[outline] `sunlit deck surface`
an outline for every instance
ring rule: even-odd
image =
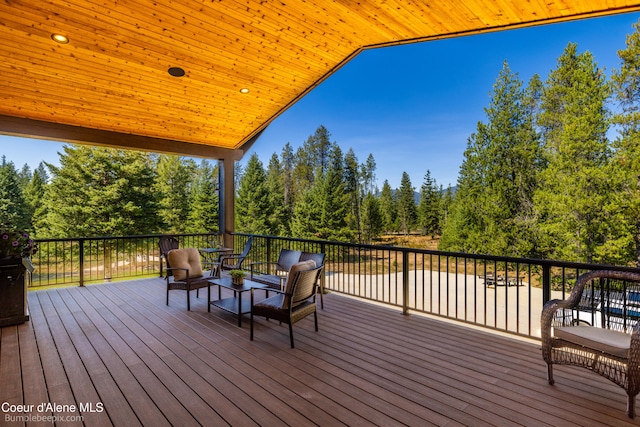
[[[416,315],[403,316],[398,310],[349,298],[335,293],[325,295],[325,308],[319,312],[319,333],[314,332],[312,316],[293,326],[296,348],[290,349],[287,326],[263,319],[257,321],[255,342],[250,341],[248,315],[239,328],[235,317],[214,307],[207,313],[206,289],[192,299],[192,311],[187,313],[185,292],[172,290],[170,304],[166,307],[164,280],[157,278],[90,286],[29,292],[30,321],[22,325],[2,328],[0,351],[0,402],[32,404],[51,403],[70,405],[104,404],[104,412],[83,413],[85,426],[175,425],[290,426],[321,425],[499,426],[640,425],[626,416],[624,390],[593,374],[578,368],[556,367],[556,386],[548,386],[539,344]],[[0,425],[24,425],[2,412]],[[66,421],[57,425],[82,425]],[[47,415],[34,409],[31,415]]]

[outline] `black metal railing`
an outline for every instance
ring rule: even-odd
[[[365,245],[258,235],[254,235],[253,248],[246,262],[275,261],[283,248],[326,253],[324,289],[398,307],[404,313],[415,312],[433,315],[527,337],[540,337],[540,317],[543,304],[553,298],[566,298],[579,274],[598,269],[607,269],[621,271],[640,271],[633,268],[625,267],[470,254],[377,245]],[[238,233],[234,236],[236,247],[242,247],[250,235]]]
[[[158,275],[160,271],[160,257],[158,245],[159,235],[57,239],[38,239],[39,251],[31,258],[35,268],[30,287],[35,287],[78,284],[82,286],[88,283],[102,282],[120,279]],[[220,243],[220,236],[216,234],[177,234],[181,247],[209,247]]]
[[[380,245],[366,245],[260,235],[254,235],[252,248],[243,265],[248,270],[252,262],[275,261],[282,248],[325,253],[324,289],[398,307],[403,313],[413,312],[433,315],[528,337],[540,337],[540,316],[544,302],[554,298],[566,298],[579,274],[598,269],[608,269],[622,271],[640,271],[635,268],[447,252]],[[32,260],[35,266],[31,287],[80,284],[158,275],[160,271],[160,259],[157,242],[160,235],[39,240],[40,250]],[[220,236],[216,234],[179,234],[180,247],[210,247],[220,243]],[[233,237],[235,250],[242,250],[250,234],[235,233]]]

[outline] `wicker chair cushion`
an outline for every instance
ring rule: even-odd
[[[199,251],[195,248],[186,248],[182,249],[175,249],[168,252],[167,256],[170,267],[176,269],[188,269],[188,277],[191,278],[202,277],[204,273],[201,264]],[[179,281],[187,279],[187,271],[183,270],[173,270],[174,279]]]
[[[316,265],[315,261],[311,260],[306,261],[302,261],[294,264],[289,271],[284,289],[285,293],[289,294],[291,290],[290,289],[294,282],[297,272],[304,271],[314,269]]]
[[[589,326],[573,326],[569,327],[558,327],[554,328],[554,336],[591,349],[605,352],[605,353],[624,358],[628,357],[628,353],[631,343],[631,335],[624,332]]]

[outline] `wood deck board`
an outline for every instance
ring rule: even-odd
[[[21,365],[17,374],[22,376],[23,400],[26,402],[47,402],[49,401],[43,369],[41,365],[33,329],[31,327],[29,323],[17,326],[19,336]],[[45,426],[45,422],[32,422],[29,427]]]
[[[254,341],[249,340],[248,315],[239,329],[235,317],[214,307],[207,313],[206,292],[192,296],[192,312],[187,312],[184,291],[173,291],[170,305],[166,307],[164,282],[159,278],[75,288],[29,292],[30,322],[0,329],[0,401],[28,404],[46,402],[77,405],[81,402],[104,403],[105,413],[83,413],[85,425],[266,425],[270,426],[339,425],[543,426],[640,425],[640,421],[626,418],[624,390],[584,369],[556,366],[556,386],[548,386],[538,343],[413,314],[405,317],[397,309],[348,298],[335,293],[325,295],[325,309],[319,311],[319,333],[314,332],[312,317],[293,325],[296,349],[289,349],[288,326],[257,318]]]
[[[68,380],[74,395],[74,401],[57,402],[53,402],[62,405],[73,405],[77,410],[70,413],[64,412],[65,415],[74,415],[79,413],[80,403],[96,403],[100,401],[99,393],[92,379],[74,345],[69,333],[65,328],[58,314],[51,297],[55,292],[39,293],[38,297],[43,312],[56,345],[57,350]],[[101,413],[87,414],[81,414],[94,425],[108,425],[108,415],[105,411]]]
[[[215,351],[220,339],[207,342],[205,337],[198,331],[186,327],[176,322],[170,323],[173,317],[162,311],[156,312],[152,315],[144,314],[144,308],[135,303],[136,308],[130,306],[126,310],[132,321],[138,322],[157,338],[166,343],[170,343],[172,350],[180,353],[181,359],[189,364],[194,371],[210,384],[215,384],[216,391],[212,390],[206,393],[211,398],[211,394],[215,392],[216,408],[221,412],[221,402],[230,410],[241,408],[243,412],[269,425],[276,425],[280,423],[278,419],[255,400],[245,393],[237,384],[245,379],[244,375],[234,370],[220,369],[223,364]],[[191,337],[194,343],[200,341],[198,346],[188,345],[181,349],[178,340],[172,339],[177,336],[184,337]],[[253,421],[237,412],[234,417],[234,425],[249,425]],[[105,291],[104,295],[115,300],[118,296]],[[231,402],[236,404],[229,407]],[[104,291],[104,286],[99,290]]]
[[[61,358],[57,350],[55,341],[40,305],[39,298],[34,294],[29,301],[30,321],[17,327],[22,328],[29,328],[33,330],[39,358],[45,380],[46,390],[48,396],[47,400],[37,400],[29,401],[29,403],[38,404],[46,402],[75,402],[73,392],[65,371],[63,365]],[[77,425],[82,426],[82,422],[66,420],[68,425]],[[47,410],[46,412],[37,412],[44,417],[52,415],[51,411]],[[22,373],[23,383],[24,385],[24,377],[30,375],[27,373]],[[31,369],[38,369],[37,365]]]
[[[178,422],[182,425],[198,425],[194,415],[185,407],[185,403],[179,401],[175,396],[185,390],[184,385],[166,366],[161,359],[162,355],[156,353],[148,347],[147,343],[130,334],[128,329],[120,326],[121,321],[114,316],[107,321],[99,312],[108,313],[103,307],[102,303],[91,297],[91,289],[87,288],[74,293],[79,302],[84,299],[83,307],[98,329],[99,328],[113,350],[127,360],[132,371],[143,384],[153,385],[151,390],[143,386],[157,407],[161,408],[168,421],[174,425]],[[195,405],[190,401],[198,396],[186,392],[183,396],[187,405],[192,405],[199,413],[205,405]],[[127,333],[128,337],[133,337],[130,343],[117,332],[116,328]],[[134,347],[137,362],[133,363],[131,353]],[[211,415],[211,411],[207,413],[201,416]]]

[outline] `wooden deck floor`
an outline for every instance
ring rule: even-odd
[[[626,417],[624,391],[584,369],[556,367],[556,386],[548,386],[538,344],[415,315],[402,316],[397,310],[333,294],[325,295],[325,309],[319,313],[319,334],[314,331],[311,317],[294,326],[296,349],[290,349],[287,326],[259,319],[254,342],[249,341],[248,320],[239,328],[234,317],[214,307],[207,313],[205,291],[192,300],[192,312],[187,312],[184,291],[171,291],[171,306],[164,305],[164,282],[160,278],[29,293],[30,322],[0,329],[0,425],[24,425],[22,416],[7,404],[34,405],[26,410],[30,425],[51,425],[51,415],[59,416],[56,425],[119,426],[261,425],[268,426],[344,425],[541,426],[640,425]],[[83,421],[77,419],[81,405]],[[63,405],[57,413],[53,405]]]

